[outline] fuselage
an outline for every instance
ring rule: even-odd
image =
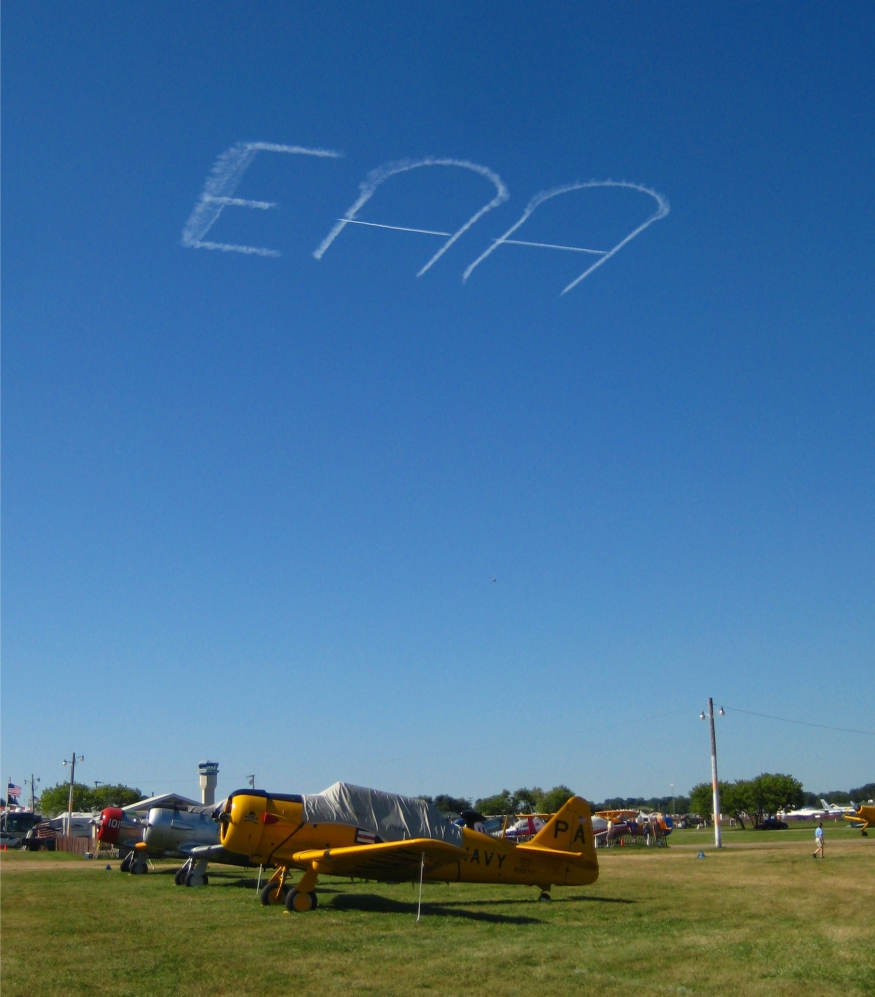
[[[150,853],[170,857],[188,856],[190,848],[183,852],[181,846],[215,845],[219,843],[219,828],[209,813],[182,811],[178,809],[152,808],[148,815],[148,823],[144,831],[143,840]]]

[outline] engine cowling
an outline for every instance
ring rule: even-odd
[[[123,826],[125,815],[122,809],[117,807],[107,807],[102,811],[100,824],[96,834],[97,839],[103,844],[112,846],[116,844]]]

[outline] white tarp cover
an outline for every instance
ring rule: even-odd
[[[303,795],[303,816],[307,823],[335,822],[351,825],[376,835],[384,841],[397,841],[415,838],[433,838],[461,847],[463,834],[459,827],[451,823],[429,803],[423,800],[401,796],[340,782],[317,794]]]

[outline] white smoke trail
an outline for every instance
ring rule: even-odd
[[[556,196],[580,189],[603,187],[615,187],[631,189],[644,193],[654,198],[657,204],[657,211],[611,249],[606,251],[590,250],[579,250],[587,252],[600,254],[600,258],[562,290],[560,297],[568,292],[654,222],[666,216],[669,212],[669,205],[665,198],[653,190],[642,185],[621,181],[593,181],[569,184],[538,193],[530,201],[519,220],[501,237],[493,242],[463,273],[463,283],[467,281],[474,269],[503,243],[517,243],[507,238],[523,225],[540,204]],[[546,248],[574,249],[578,247],[563,247],[538,244]]]
[[[200,198],[187,221],[182,234],[182,245],[191,248],[201,248],[273,257],[281,256],[278,251],[256,247],[206,241],[204,239],[227,205],[264,210],[277,206],[274,202],[256,201],[231,197],[259,151],[306,155],[327,158],[340,158],[342,153],[330,150],[261,142],[240,143],[227,150],[218,157],[206,181]]]
[[[496,196],[472,216],[461,228],[457,230],[418,272],[416,276],[421,276],[469,229],[487,212],[509,198],[509,192],[500,177],[486,167],[465,160],[429,158],[413,161],[407,160],[387,163],[371,171],[360,185],[360,194],[357,200],[337,222],[313,254],[317,260],[321,258],[346,225],[356,221],[356,214],[373,195],[379,185],[394,175],[425,166],[450,166],[467,169],[479,174],[493,183],[496,189]]]

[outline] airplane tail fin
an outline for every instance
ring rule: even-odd
[[[575,796],[570,798],[534,837],[529,843],[529,847],[540,847],[586,855],[591,860],[597,864],[590,809],[588,802],[581,797]]]

